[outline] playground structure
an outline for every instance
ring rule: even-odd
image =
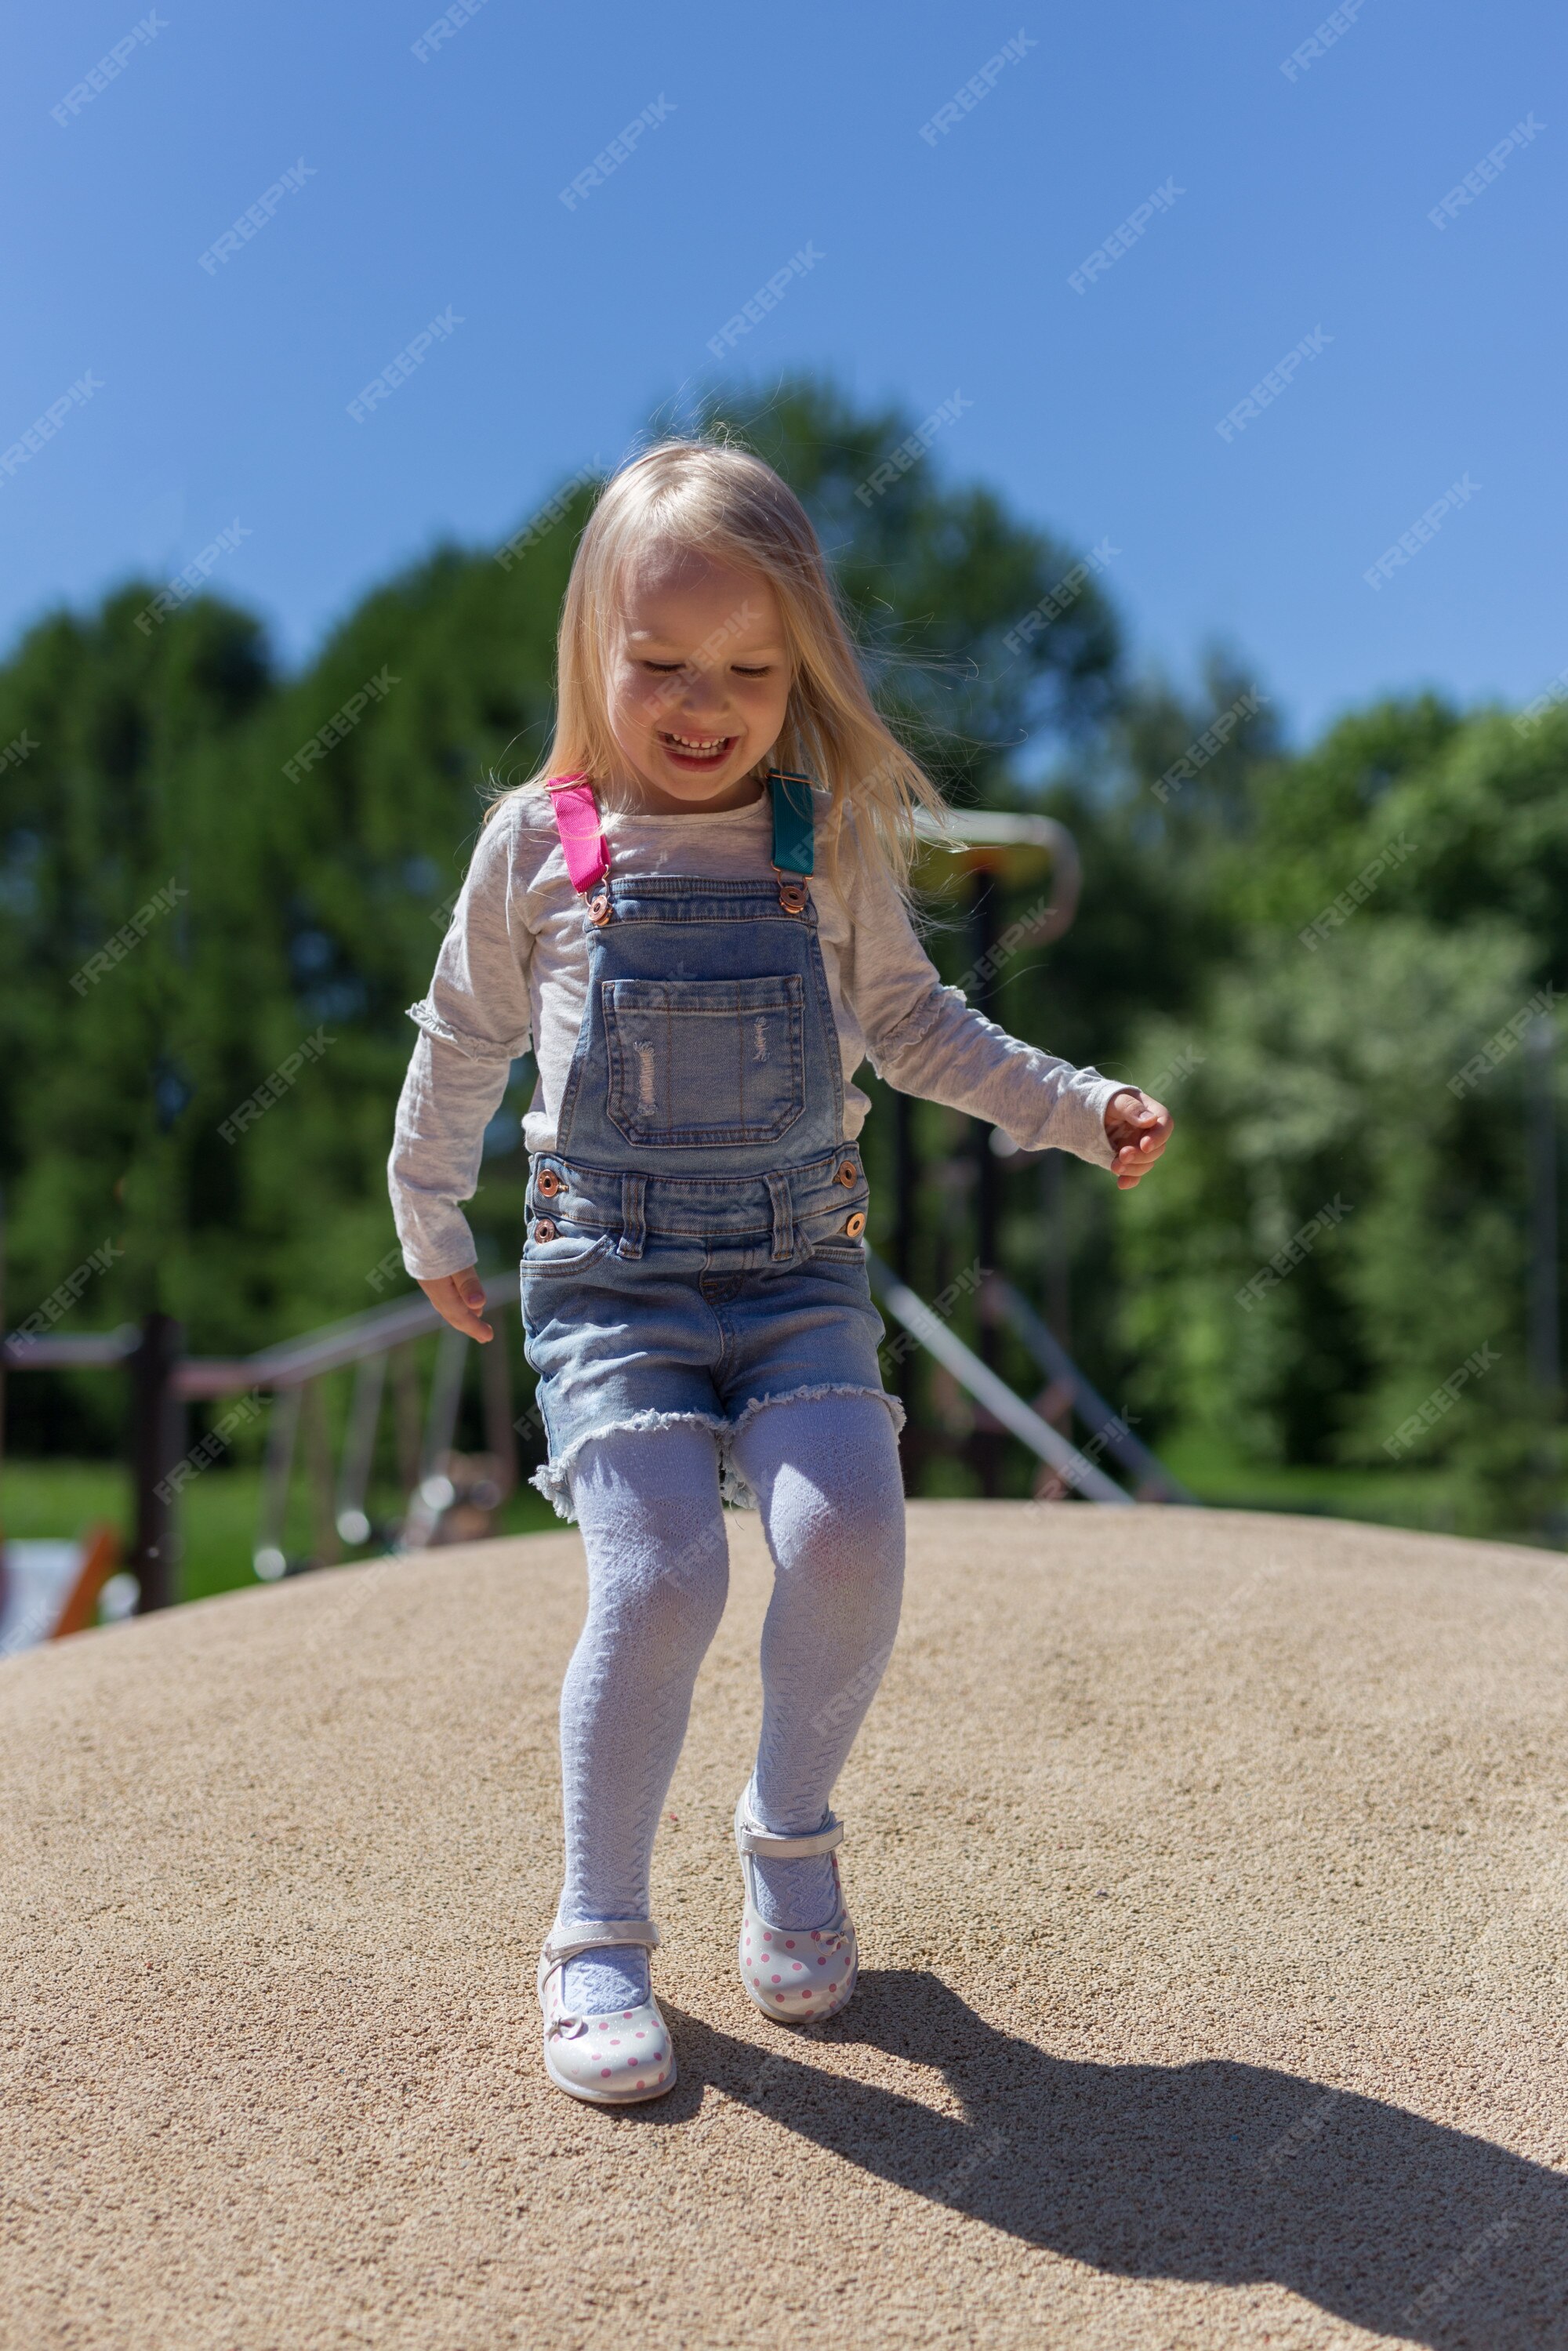
[[[268,1415],[253,1563],[262,1581],[337,1562],[364,1544],[407,1552],[484,1536],[517,1479],[517,1436],[538,1420],[528,1405],[516,1417],[508,1325],[518,1306],[516,1277],[507,1273],[484,1281],[497,1337],[478,1353],[484,1450],[463,1455],[454,1447],[471,1343],[445,1326],[419,1293],[237,1359],[188,1357],[178,1324],[161,1312],[108,1332],[10,1337],[0,1347],[0,1373],[119,1367],[131,1379],[135,1530],[124,1572],[134,1579],[138,1613],[152,1613],[175,1598],[179,1495],[243,1423]],[[990,1127],[971,1120],[968,1158],[979,1280],[977,1346],[972,1349],[909,1284],[918,1176],[907,1096],[894,1104],[894,1171],[891,1266],[871,1258],[872,1286],[885,1313],[908,1337],[894,1350],[894,1380],[913,1342],[970,1398],[976,1426],[966,1447],[988,1494],[998,1491],[999,1449],[1011,1436],[1038,1458],[1037,1497],[1076,1496],[1100,1505],[1192,1500],[1080,1372],[1057,1334],[1013,1285],[995,1271],[1002,1162]],[[1072,835],[1052,819],[1011,811],[952,810],[944,826],[923,815],[917,826],[927,851],[923,878],[948,897],[968,891],[969,994],[983,1009],[992,1007],[998,975],[1011,954],[1061,937],[1076,912],[1082,872]],[[47,1622],[34,1604],[35,1639],[91,1622],[99,1592],[119,1563],[101,1544],[89,1545],[77,1576],[54,1561],[61,1612]],[[996,1370],[997,1333],[1010,1328],[1047,1383],[1033,1402],[1015,1393]],[[382,1416],[391,1406],[397,1503],[372,1516],[371,1489]],[[1028,916],[998,934],[992,881],[1004,871],[1014,886],[1045,885]],[[326,1381],[351,1368],[354,1382],[335,1458]],[[289,1552],[290,1493],[301,1476],[311,1530],[307,1550]],[[226,1404],[204,1438],[188,1443],[189,1406]],[[417,1343],[440,1333],[423,1392]]]
[[[225,1426],[268,1413],[253,1564],[263,1582],[341,1561],[345,1550],[376,1541],[389,1550],[416,1551],[486,1535],[495,1510],[517,1483],[517,1434],[538,1420],[530,1406],[515,1419],[508,1323],[517,1311],[517,1282],[512,1274],[488,1276],[483,1286],[496,1337],[477,1351],[486,1443],[481,1455],[459,1454],[454,1446],[470,1341],[444,1325],[421,1292],[242,1359],[185,1357],[177,1323],[160,1314],[121,1331],[5,1343],[6,1369],[124,1368],[134,1395],[135,1537],[125,1566],[137,1583],[139,1614],[167,1606],[174,1596],[180,1492],[226,1447]],[[1071,1492],[1096,1504],[1191,1499],[1084,1378],[1023,1298],[998,1279],[982,1299],[982,1312],[1013,1323],[1061,1397],[1064,1390],[1086,1433],[1081,1448],[1013,1391],[931,1309],[873,1257],[869,1264],[873,1290],[886,1314],[946,1370],[996,1424],[1031,1449],[1049,1474],[1042,1495]],[[34,1629],[37,1639],[90,1624],[98,1593],[119,1562],[112,1535],[91,1545],[59,1619]],[[373,1519],[368,1506],[381,1418],[390,1404],[401,1500],[392,1513]],[[291,1483],[301,1467],[313,1528],[309,1552],[291,1557],[286,1544]],[[324,1382],[351,1368],[352,1391],[335,1460]],[[188,1405],[238,1399],[196,1446],[187,1442]],[[434,1366],[422,1397],[415,1343],[438,1334]],[[1137,1483],[1130,1494],[1099,1465],[1107,1455]]]

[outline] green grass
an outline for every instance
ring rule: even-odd
[[[1385,1470],[1251,1464],[1207,1438],[1176,1436],[1160,1444],[1160,1458],[1202,1503],[1216,1507],[1336,1516],[1430,1531],[1452,1531],[1458,1521],[1450,1479],[1439,1469]]]
[[[127,1546],[133,1523],[133,1499],[129,1474],[115,1462],[29,1461],[7,1457],[0,1472],[0,1529],[14,1538],[76,1538],[105,1521],[116,1527]],[[178,1596],[190,1601],[256,1583],[251,1562],[259,1486],[257,1469],[212,1468],[191,1484],[182,1497],[181,1527],[183,1545]],[[497,1516],[497,1533],[534,1534],[560,1527],[549,1504],[530,1488],[520,1487]],[[303,1551],[307,1544],[305,1527],[290,1522],[290,1541]],[[369,1545],[350,1557],[374,1557],[377,1547]]]
[[[1176,1437],[1161,1447],[1166,1465],[1207,1505],[1359,1519],[1426,1531],[1452,1531],[1457,1522],[1456,1507],[1444,1472],[1434,1470],[1366,1470],[1262,1466],[1246,1462],[1207,1440]],[[78,1537],[93,1525],[108,1521],[128,1541],[133,1517],[130,1476],[114,1462],[6,1459],[0,1473],[0,1527],[13,1537]],[[183,1556],[179,1583],[181,1600],[193,1600],[256,1583],[251,1562],[259,1483],[256,1468],[210,1468],[186,1489],[182,1506]],[[529,1487],[521,1486],[497,1515],[495,1531],[501,1534],[534,1534],[559,1529],[552,1508]],[[927,1466],[926,1491],[961,1495],[977,1491],[977,1480],[964,1464],[936,1459]],[[289,1528],[290,1549],[306,1552],[309,1540],[302,1515]],[[377,1546],[367,1546],[349,1557],[373,1557]],[[295,1510],[303,1513],[303,1496],[296,1493]]]

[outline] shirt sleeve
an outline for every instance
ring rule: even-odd
[[[441,950],[429,991],[408,1013],[420,1029],[398,1105],[388,1176],[394,1219],[407,1270],[415,1280],[429,1280],[465,1270],[475,1262],[475,1243],[458,1202],[471,1197],[476,1186],[485,1130],[505,1094],[512,1062],[530,1049],[529,967],[532,942],[522,918],[522,892],[513,887],[517,822],[504,813],[484,828]]]
[[[494,819],[482,831],[438,957],[428,995],[409,1008],[408,1016],[430,1037],[443,1040],[476,1061],[509,1063],[530,1049],[531,1019],[528,982],[533,941],[523,919],[523,893],[512,887],[517,844],[517,818],[508,810]]]
[[[1126,1081],[1107,1079],[1093,1067],[1081,1068],[1009,1035],[970,1004],[960,989],[945,985],[919,942],[894,882],[873,851],[862,852],[847,837],[841,851],[852,940],[841,982],[878,1075],[896,1089],[988,1120],[1024,1149],[1060,1148],[1107,1169],[1114,1158],[1104,1124],[1106,1107]]]
[[[506,1091],[510,1065],[506,1061],[479,1061],[455,1046],[426,1032],[417,1039],[399,1101],[388,1175],[394,1220],[406,1270],[415,1280],[433,1280],[465,1270],[476,1263],[476,1243],[459,1203],[472,1197],[476,1187],[486,1130]]]

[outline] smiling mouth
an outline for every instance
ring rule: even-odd
[[[706,737],[691,737],[668,730],[661,730],[659,739],[666,756],[676,765],[689,769],[708,769],[723,765],[740,738],[727,735]]]

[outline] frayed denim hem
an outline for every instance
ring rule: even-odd
[[[718,1445],[721,1501],[736,1508],[757,1509],[757,1498],[733,1463],[734,1440],[758,1413],[780,1405],[818,1400],[833,1395],[866,1395],[874,1397],[890,1411],[895,1433],[903,1428],[906,1416],[901,1400],[884,1391],[856,1383],[820,1383],[772,1396],[752,1398],[735,1420],[695,1411],[666,1412],[650,1409],[586,1432],[559,1456],[554,1456],[534,1474],[529,1483],[545,1497],[563,1521],[575,1524],[576,1515],[570,1498],[570,1475],[584,1447],[612,1435],[640,1433],[680,1426],[699,1426],[711,1429]]]

